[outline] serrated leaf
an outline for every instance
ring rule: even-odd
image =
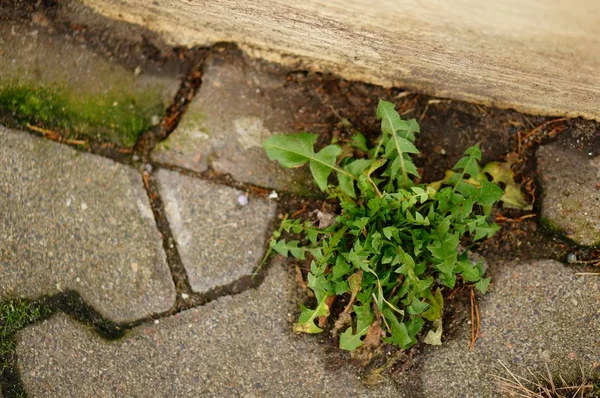
[[[524,210],[528,211],[532,210],[532,206],[525,201],[521,190],[521,186],[514,181],[514,175],[512,171],[512,166],[517,156],[514,152],[507,156],[506,162],[489,162],[481,171],[488,174],[492,177],[492,182],[505,184],[504,193],[500,199],[504,207]]]
[[[443,312],[444,300],[440,288],[436,288],[435,294],[431,294],[431,291],[429,291],[429,297],[430,305],[429,309],[422,314],[423,318],[430,321],[434,321],[441,318]]]
[[[350,141],[352,146],[365,152],[369,152],[367,151],[369,150],[366,137],[365,137],[362,133],[358,132],[352,136]]]
[[[355,179],[347,174],[336,172],[341,190],[352,198],[356,198],[356,195],[354,185]],[[370,159],[358,159],[344,166],[343,169],[347,171],[352,175],[357,176],[363,173],[374,161]]]
[[[484,295],[485,295],[489,286],[491,279],[490,277],[486,278],[483,278],[475,284],[475,287]]]
[[[423,301],[418,300],[414,300],[407,308],[407,312],[411,315],[415,315],[420,314],[426,310],[430,305],[427,303]]]
[[[307,163],[314,154],[313,146],[318,136],[317,134],[300,133],[298,134],[288,135],[276,134],[266,139],[262,144],[269,159],[278,161],[283,166],[289,168],[299,167]]]
[[[457,265],[458,271],[466,282],[475,282],[481,280],[481,275],[478,267],[474,266],[468,259],[464,259],[459,261]]]
[[[352,326],[349,326],[342,334],[341,332],[339,343],[339,348],[345,350],[349,351],[353,351],[360,347],[363,343],[362,338],[367,333],[368,329],[361,331],[359,331],[355,334],[352,333]]]
[[[406,153],[417,154],[421,152],[416,148],[412,142],[407,139],[402,137],[401,135],[397,133],[398,137],[396,138],[398,147],[401,151],[402,152]]]
[[[383,231],[383,233],[386,238],[391,240],[394,235],[397,231],[397,228],[392,226],[388,226],[390,227],[384,227],[382,231]]]
[[[441,339],[442,335],[442,319],[438,317],[433,323],[433,327],[428,332],[423,341],[426,344],[433,345],[437,346],[442,345]]]
[[[391,310],[385,308],[383,314],[390,326],[391,330],[391,337],[383,339],[389,343],[394,344],[404,349],[408,349],[417,342],[411,338],[408,331],[406,324],[399,322],[397,318]]]
[[[327,188],[327,180],[333,169],[338,155],[341,154],[342,150],[338,145],[328,145],[319,152],[313,155],[310,159],[309,166],[314,179],[321,190],[325,191]]]
[[[356,194],[354,186],[354,179],[350,177],[349,176],[338,172],[337,175],[336,173],[339,183],[340,189],[345,193],[351,197],[351,198],[356,199]]]
[[[492,225],[479,226],[475,228],[475,235],[474,240],[478,240],[484,238],[489,238],[493,236],[500,228],[497,224],[490,224]]]
[[[315,319],[322,316],[329,316],[329,309],[325,301],[326,296],[318,305],[314,310],[308,308],[302,305],[301,306],[301,313],[298,321],[293,328],[295,332],[300,333],[306,333],[313,334],[322,332],[323,330],[317,326],[314,322]]]
[[[272,245],[273,250],[285,257],[289,257],[289,254],[298,259],[305,259],[305,249],[301,247],[298,247],[300,241],[296,240],[292,240],[287,242],[283,239],[276,242],[276,244]]]
[[[482,205],[491,205],[497,202],[504,194],[503,190],[497,185],[491,182],[484,180],[480,181],[480,189],[479,193],[477,197],[477,202]]]
[[[342,150],[338,145],[328,145],[316,154],[313,148],[318,136],[314,134],[301,133],[292,135],[285,135],[277,134],[270,137],[263,142],[263,146],[269,159],[278,161],[282,165],[289,168],[302,166],[308,162],[314,179],[321,190],[325,191],[327,188],[327,179],[333,170],[343,174],[350,174],[336,166],[336,162],[337,156],[341,154]]]
[[[335,264],[332,268],[332,274],[334,279],[340,279],[346,275],[350,273],[351,267],[343,258],[342,256],[338,256],[336,259],[336,263]]]
[[[385,101],[379,101],[377,109],[377,119],[381,121],[381,129],[383,133],[389,136],[400,130],[408,130],[408,124],[400,118],[399,113],[395,110],[395,106],[393,103]]]

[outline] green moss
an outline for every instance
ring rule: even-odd
[[[0,303],[0,358],[4,360],[0,362],[0,371],[10,366],[9,359],[15,347],[14,335],[22,328],[46,316],[47,310],[40,306],[31,304],[29,301],[17,299]]]
[[[78,93],[60,86],[48,86],[39,84],[14,81],[0,85],[0,116],[8,118],[25,127],[28,123],[57,131],[68,137],[81,135],[118,143],[127,146],[133,146],[141,133],[151,128],[153,116],[162,116],[165,108],[158,93],[151,89],[133,94],[119,92],[115,89],[100,94]]]

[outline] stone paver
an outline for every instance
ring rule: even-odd
[[[543,187],[542,216],[551,226],[560,230],[570,239],[581,245],[600,245],[600,156],[591,157],[586,153],[564,146],[559,143],[554,143],[549,145],[541,146],[537,152],[538,169]]]
[[[500,396],[491,374],[506,375],[498,361],[502,361],[510,370],[523,377],[531,377],[529,371],[545,373],[545,362],[553,372],[559,370],[562,375],[580,374],[580,365],[587,370],[600,361],[600,284],[597,277],[576,276],[574,271],[555,261],[545,260],[526,263],[505,265],[494,274],[494,284],[480,305],[481,317],[481,334],[472,352],[468,348],[471,335],[470,326],[466,321],[458,336],[439,347],[427,347],[419,361],[420,365],[415,372],[421,379],[423,396],[450,397],[485,397]]]
[[[263,255],[263,249],[269,227],[275,215],[276,203],[250,197],[243,207],[238,201],[241,195],[245,199],[243,192],[229,187],[215,184],[162,169],[158,173],[159,190],[164,201],[167,216],[192,288],[195,292],[205,292],[213,288],[233,282],[243,276],[251,274],[252,270],[258,265]]]
[[[163,320],[158,324],[143,325],[134,329],[119,341],[109,342],[103,340],[88,329],[62,315],[26,329],[18,335],[18,357],[20,370],[27,392],[34,397],[84,397],[91,396],[114,397],[330,397],[400,397],[404,396],[390,382],[373,389],[364,388],[353,370],[341,365],[333,369],[325,367],[325,346],[318,345],[316,336],[297,336],[293,334],[291,313],[296,310],[295,285],[292,276],[276,263],[260,287],[235,296],[222,298],[203,307],[189,310]]]
[[[306,168],[292,170],[282,168],[277,164],[268,160],[261,146],[262,141],[275,133],[284,133],[298,131],[293,127],[297,111],[307,102],[306,95],[296,88],[286,85],[285,74],[248,66],[239,60],[224,61],[219,56],[208,58],[205,66],[202,86],[175,131],[165,141],[158,145],[152,156],[154,160],[201,172],[206,171],[209,167],[220,173],[231,174],[235,180],[281,190],[303,191],[312,182]]]
[[[133,146],[139,133],[148,129],[154,124],[158,124],[167,106],[175,96],[180,84],[176,77],[159,70],[151,73],[143,68],[129,70],[115,61],[97,54],[76,38],[51,33],[38,22],[27,26],[20,22],[8,21],[0,25],[0,109],[24,124],[28,122],[61,131],[66,129],[71,132]]]
[[[36,297],[72,289],[80,293],[87,303],[93,306],[105,316],[117,322],[130,321],[170,309],[175,299],[174,285],[167,266],[161,237],[157,229],[140,174],[134,169],[94,155],[78,152],[68,147],[21,132],[11,131],[0,127],[0,299],[17,296]]]

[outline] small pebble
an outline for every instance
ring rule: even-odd
[[[573,263],[577,262],[577,256],[573,253],[569,253],[567,257],[567,262],[572,264]]]
[[[273,200],[278,198],[278,193],[276,191],[272,191],[268,196],[269,199]]]
[[[244,206],[248,205],[248,200],[247,196],[243,195],[239,195],[237,201],[239,205]]]
[[[159,324],[161,322],[157,319],[155,320],[154,321],[155,324]]]
[[[187,299],[189,298],[189,294],[185,293],[182,293],[181,295],[182,299]]]

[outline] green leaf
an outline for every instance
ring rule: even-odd
[[[497,224],[491,224],[493,225],[478,226],[475,230],[475,235],[474,240],[479,240],[483,238],[489,238],[493,236],[497,231],[501,229]]]
[[[514,176],[512,170],[512,165],[516,160],[517,154],[513,152],[507,156],[506,162],[491,162],[485,165],[481,172],[489,174],[492,178],[492,181],[496,183],[501,183],[505,184],[504,193],[500,199],[504,208],[510,208],[524,210],[528,211],[532,210],[532,206],[525,200],[521,190],[521,186],[514,181]]]
[[[343,151],[338,145],[329,145],[313,156],[309,163],[311,172],[319,188],[324,192],[327,188],[327,181],[332,169],[334,169],[337,156]]]
[[[475,286],[484,296],[486,293],[491,280],[491,278],[487,277],[489,278],[482,278],[479,282],[475,283]]]
[[[303,133],[291,136],[277,135],[266,140],[264,146],[268,156],[286,167],[300,167],[308,164],[318,187],[326,192],[332,173],[336,175],[337,181],[328,198],[328,204],[336,211],[335,224],[322,229],[316,228],[310,220],[285,220],[270,241],[270,250],[303,259],[308,251],[312,258],[306,284],[316,298],[317,306],[313,309],[302,306],[301,314],[293,329],[298,332],[321,333],[317,319],[329,316],[328,299],[331,295],[344,296],[346,322],[334,330],[341,330],[339,344],[341,349],[352,351],[362,346],[376,313],[385,341],[406,349],[414,345],[421,334],[425,343],[437,345],[441,344],[444,300],[441,285],[452,288],[458,283],[473,283],[478,290],[486,292],[490,278],[483,278],[482,264],[473,265],[464,254],[458,255],[457,246],[465,238],[478,240],[492,236],[499,227],[488,222],[492,206],[507,195],[480,170],[481,150],[478,146],[470,147],[443,180],[430,185],[416,184],[419,173],[410,155],[419,153],[414,143],[419,127],[415,120],[403,121],[391,102],[380,101],[376,114],[381,123],[382,133],[376,147],[370,150],[366,138],[361,134],[354,135],[350,143],[364,158],[353,158],[353,149],[347,146],[343,150],[334,143],[315,153],[316,135]],[[300,236],[295,240],[286,241],[280,238],[283,231]],[[494,173],[493,169],[485,167],[489,175]]]
[[[351,144],[352,146],[365,152],[368,152],[369,150],[366,137],[365,137],[362,133],[358,132],[352,136],[351,139]]]
[[[370,305],[365,305],[361,306],[353,306],[357,317],[357,322],[356,333],[352,333],[352,327],[347,328],[341,335],[339,345],[341,349],[352,351],[363,345],[362,337],[366,335],[370,326],[373,322],[374,318],[369,306]]]
[[[482,205],[491,205],[497,202],[504,194],[501,188],[497,185],[491,182],[484,180],[480,181],[481,186],[479,194],[476,201]]]
[[[314,154],[313,146],[319,135],[304,133],[289,135],[274,135],[268,138],[263,142],[263,146],[269,159],[278,161],[283,166],[289,168],[299,167],[307,163]]]
[[[408,331],[406,324],[399,322],[397,318],[393,312],[387,308],[383,312],[384,317],[386,318],[390,326],[391,330],[391,338],[384,338],[384,342],[385,341],[389,343],[394,344],[404,349],[408,349],[417,342],[411,338]]]
[[[478,267],[474,266],[469,259],[463,259],[458,262],[457,267],[458,271],[466,282],[478,282],[481,278],[480,272]]]
[[[379,101],[377,109],[377,119],[381,121],[381,129],[384,134],[389,136],[395,133],[400,130],[408,130],[408,124],[400,118],[399,113],[395,110],[395,106],[393,103],[385,101]]]
[[[438,345],[442,345],[441,339],[442,335],[442,319],[438,317],[433,323],[433,328],[429,330],[423,341],[426,344],[440,346]]]
[[[301,305],[301,314],[298,321],[294,326],[294,331],[298,333],[306,333],[313,334],[322,332],[323,330],[314,324],[314,320],[321,316],[329,316],[329,309],[325,301],[326,297],[318,304],[318,306],[313,310]]]
[[[415,315],[420,314],[426,310],[430,305],[427,303],[423,301],[418,300],[414,300],[407,308],[407,312],[411,315]]]
[[[398,147],[402,152],[407,153],[417,154],[421,152],[416,148],[412,142],[398,135],[397,139]]]
[[[294,257],[298,259],[305,260],[305,249],[298,246],[300,241],[296,240],[292,240],[287,242],[283,239],[276,242],[272,247],[273,250],[285,257],[288,257],[290,253]]]
[[[332,269],[333,279],[338,280],[336,279],[340,279],[350,273],[351,267],[343,258],[341,255],[336,258],[336,262]]]
[[[313,148],[318,136],[314,134],[301,133],[292,135],[283,135],[279,134],[271,136],[263,142],[263,146],[270,160],[276,160],[283,166],[288,168],[299,167],[309,162],[311,172],[319,188],[324,191],[327,189],[327,180],[332,171],[344,174],[351,178],[356,178],[349,173],[336,165],[336,158],[341,154],[342,150],[338,145],[330,145],[324,148],[320,152],[315,153]]]
[[[437,287],[435,294],[431,294],[431,291],[428,292],[429,297],[428,297],[430,304],[430,308],[422,314],[423,318],[429,321],[434,321],[441,318],[443,313],[444,300],[442,294],[441,289]]]
[[[368,326],[364,331],[359,331],[355,334],[352,333],[352,326],[349,326],[342,334],[341,332],[339,343],[339,348],[345,350],[349,351],[353,351],[363,345],[362,337],[368,332]]]

